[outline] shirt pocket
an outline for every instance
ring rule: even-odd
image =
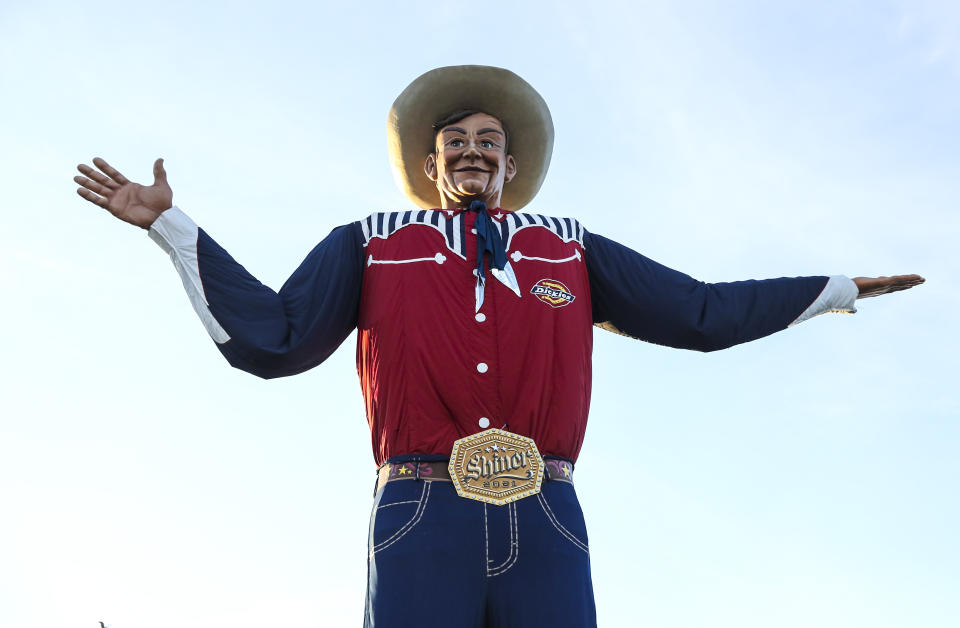
[[[575,244],[571,244],[566,251],[559,249],[555,249],[548,254],[538,255],[538,252],[529,247],[519,247],[512,251],[508,256],[512,263],[517,264],[526,261],[533,261],[545,263],[562,264],[573,262],[582,262],[582,254]]]

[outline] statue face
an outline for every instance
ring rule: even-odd
[[[506,153],[506,136],[502,125],[498,119],[485,113],[477,113],[442,128],[436,135],[436,152],[428,156],[425,163],[425,171],[428,177],[436,182],[441,196],[441,207],[464,206],[475,200],[484,201],[490,208],[499,206],[504,184],[510,181],[516,173],[516,167],[513,157]]]

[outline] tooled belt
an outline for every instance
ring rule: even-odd
[[[431,480],[452,481],[448,466],[448,461],[433,462],[417,461],[398,463],[386,463],[379,468],[375,492],[388,482],[403,480]],[[544,458],[545,477],[550,481],[561,481],[573,484],[572,478],[574,466],[571,462],[561,459]]]

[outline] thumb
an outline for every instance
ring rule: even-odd
[[[154,186],[162,183],[167,183],[167,177],[165,169],[163,167],[163,158],[158,158],[154,164],[153,171],[155,179]]]

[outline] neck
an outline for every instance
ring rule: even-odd
[[[501,194],[498,192],[488,196],[478,195],[460,198],[452,198],[445,194],[441,194],[441,203],[440,207],[443,209],[451,209],[456,208],[465,209],[469,208],[471,202],[476,201],[483,201],[487,207],[491,209],[500,207]]]

